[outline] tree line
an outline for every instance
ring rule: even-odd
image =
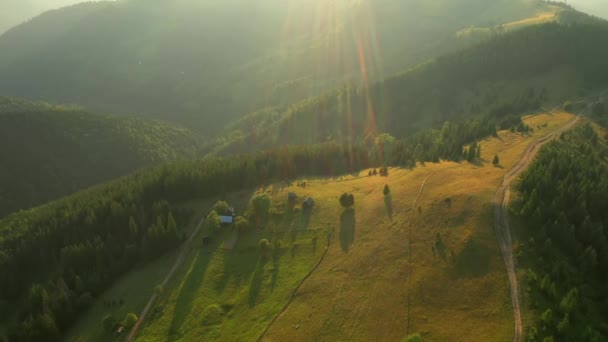
[[[608,285],[608,187],[608,146],[588,124],[562,135],[560,139],[545,146],[535,162],[522,176],[520,188],[522,196],[521,201],[515,208],[527,228],[524,233],[527,240],[524,245],[522,257],[529,266],[527,281],[527,290],[530,295],[532,307],[537,314],[537,318],[526,334],[529,341],[563,340],[602,341],[608,339],[608,296],[606,292]]]

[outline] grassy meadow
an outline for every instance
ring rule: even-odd
[[[499,132],[499,136],[482,141],[482,162],[477,164],[445,162],[420,166],[413,170],[391,170],[388,177],[365,177],[339,182],[309,182],[306,192],[317,199],[325,221],[340,220],[341,224],[335,234],[341,240],[331,245],[327,256],[313,275],[305,282],[288,308],[271,327],[264,337],[264,341],[295,341],[326,340],[337,341],[402,340],[405,336],[418,332],[427,341],[491,340],[508,341],[512,339],[512,315],[507,277],[494,233],[492,213],[492,200],[504,174],[516,163],[529,143],[555,129],[571,119],[572,115],[562,112],[525,117],[525,121],[535,132],[527,136],[506,131]],[[356,204],[352,211],[343,211],[337,204],[337,198],[343,191],[355,194]],[[382,190],[387,183],[392,191],[390,199],[385,199]],[[501,159],[500,166],[492,166],[492,160],[496,153]],[[411,241],[411,270],[408,249],[408,241]]]

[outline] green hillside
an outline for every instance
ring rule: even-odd
[[[196,157],[199,146],[197,139],[186,129],[159,122],[97,115],[70,108],[9,98],[0,98],[0,160],[2,164],[0,171],[0,216],[21,209],[29,208],[66,195],[92,185],[122,176],[140,168],[179,159]]]
[[[352,1],[299,0],[227,1],[195,0],[164,1],[124,0],[116,2],[87,3],[47,13],[0,36],[0,93],[66,103],[76,102],[96,111],[116,113],[130,113],[188,123],[207,132],[216,133],[225,123],[265,106],[286,104],[322,93],[348,82],[372,82],[482,38],[456,34],[472,26],[494,30],[498,25],[536,16],[540,13],[555,13],[562,9],[538,0],[470,0],[421,2],[416,0]],[[443,16],[450,20],[436,20]]]
[[[209,149],[213,153],[227,153],[283,144],[304,144],[330,140],[345,141],[357,141],[373,137],[380,132],[387,132],[399,138],[410,136],[421,129],[441,126],[445,120],[457,120],[469,117],[487,116],[497,118],[554,105],[608,85],[608,23],[594,20],[576,12],[564,12],[565,24],[552,23],[534,26],[499,35],[483,43],[439,58],[367,87],[346,87],[285,107],[273,107],[251,114],[228,126],[224,133]]]

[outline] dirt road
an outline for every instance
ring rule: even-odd
[[[578,116],[565,125],[544,137],[537,140],[528,146],[518,163],[505,175],[501,186],[497,191],[495,197],[494,220],[494,226],[507,271],[509,281],[514,320],[514,342],[522,342],[523,332],[518,286],[512,250],[512,242],[508,218],[508,208],[510,200],[510,188],[511,182],[517,178],[532,162],[534,158],[542,146],[558,136],[563,132],[573,127],[579,120]]]
[[[178,257],[170,270],[160,285],[163,288],[165,288],[167,284],[171,279],[174,275],[176,271],[183,262],[188,252],[188,249],[194,239],[203,226],[204,221],[204,217],[203,217],[194,231],[193,231],[188,240],[184,245]],[[145,307],[140,314],[138,320],[131,330],[125,341],[130,342],[133,340],[139,329],[156,300],[159,295],[155,292],[152,296],[147,303]]]

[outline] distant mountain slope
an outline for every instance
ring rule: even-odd
[[[16,210],[38,205],[92,185],[122,176],[136,169],[178,159],[195,157],[199,146],[196,138],[186,129],[159,122],[140,119],[127,119],[96,115],[78,110],[72,110],[50,105],[0,97],[0,192],[0,216]]]
[[[43,12],[49,10],[54,9],[84,1],[85,0],[3,0],[0,3],[0,34],[1,34],[10,28],[38,15]]]
[[[446,0],[438,1],[398,0],[291,0],[242,1],[181,0],[171,1],[125,0],[116,2],[87,3],[47,13],[4,34],[0,42],[0,94],[31,97],[58,102],[80,103],[96,111],[139,114],[193,124],[198,128],[214,133],[227,122],[245,113],[270,105],[281,105],[316,95],[347,82],[371,82],[476,40],[480,37],[459,37],[455,34],[470,26],[492,28],[500,24],[536,16],[540,13],[559,11],[559,7],[536,0]]]
[[[399,138],[412,134],[422,128],[441,125],[444,121],[483,115],[501,116],[539,109],[543,104],[552,105],[575,98],[588,91],[608,86],[608,22],[588,20],[581,14],[570,12],[567,16],[568,24],[544,24],[500,35],[479,45],[440,58],[368,87],[344,88],[286,107],[275,107],[251,114],[228,126],[225,133],[210,149],[213,153],[228,153],[283,144],[299,144],[333,140],[361,140],[385,131]],[[591,22],[586,24],[576,23],[581,21]]]

